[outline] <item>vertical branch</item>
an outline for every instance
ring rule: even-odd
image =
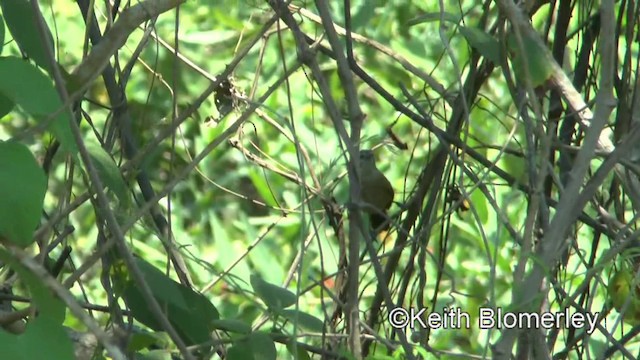
[[[351,203],[358,204],[361,198],[359,183],[358,164],[359,157],[358,152],[360,136],[364,115],[361,110],[351,72],[341,44],[334,26],[329,9],[325,1],[315,1],[328,40],[333,51],[337,65],[337,70],[346,98],[351,133],[350,142],[347,142],[347,150],[350,156],[348,176],[350,185],[350,195]],[[355,207],[349,210],[349,244],[347,282],[347,302],[345,306],[345,312],[349,329],[349,347],[353,355],[359,358],[362,353],[362,345],[360,341],[359,297],[360,235],[361,227],[355,224],[362,224],[360,210]],[[347,33],[351,30],[347,28]],[[350,5],[345,3],[346,7]]]
[[[550,54],[546,52],[546,56],[553,69],[552,79],[557,86],[561,87],[563,93],[570,104],[583,103],[585,108],[576,109],[581,117],[582,124],[588,126],[583,144],[575,159],[568,183],[560,199],[556,213],[542,239],[536,253],[538,259],[523,282],[520,291],[515,290],[514,305],[530,309],[536,306],[530,300],[540,298],[539,290],[548,268],[552,268],[568,244],[565,240],[568,229],[577,218],[580,210],[596,190],[597,175],[604,176],[602,173],[613,168],[612,162],[625,150],[621,147],[614,151],[581,193],[582,183],[597,148],[608,150],[614,149],[610,139],[602,131],[607,122],[614,103],[612,88],[613,84],[615,25],[613,0],[602,1],[601,10],[602,31],[599,50],[602,57],[600,91],[597,97],[595,117],[591,112]],[[541,41],[530,24],[524,18],[521,12],[511,0],[502,0],[498,3],[514,26],[537,42]],[[511,349],[520,329],[506,329],[493,347],[495,359],[506,359],[511,357]],[[541,43],[541,49],[546,49]]]

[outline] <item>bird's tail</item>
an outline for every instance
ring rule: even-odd
[[[380,213],[371,213],[369,216],[371,226],[374,231],[379,232],[385,231],[389,229],[390,224],[388,216],[387,216],[385,212],[384,214]]]

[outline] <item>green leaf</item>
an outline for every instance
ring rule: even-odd
[[[23,360],[46,360],[50,359],[71,360],[75,359],[71,342],[63,328],[59,323],[55,323],[48,319],[44,318],[36,318],[27,327],[24,333],[18,336],[9,333],[4,331],[0,332],[0,358],[4,359]]]
[[[49,120],[50,115],[56,112],[62,107],[62,103],[50,79],[30,63],[16,57],[0,57],[0,93],[19,106],[39,121]],[[77,146],[71,132],[68,112],[63,110],[50,122],[49,129],[60,142],[64,149],[75,155],[77,151]]]
[[[273,340],[267,334],[260,332],[254,332],[247,337],[235,342],[232,347],[228,349],[226,358],[230,360],[269,360],[277,358],[277,354]]]
[[[134,318],[141,323],[156,331],[164,331],[163,327],[159,323],[154,315],[149,308],[149,307],[139,288],[132,282],[127,282],[121,297],[125,300],[126,304]],[[165,308],[164,303],[160,302],[161,308]]]
[[[314,332],[320,333],[323,331],[324,323],[323,321],[307,313],[293,309],[289,309],[278,312],[291,322],[295,322],[302,327],[307,330]]]
[[[276,359],[277,355],[275,345],[272,339],[267,334],[260,332],[253,332],[249,337],[249,341],[251,345],[253,352],[253,358],[257,360],[271,360]]]
[[[242,341],[235,344],[228,349],[226,359],[229,360],[253,360],[254,358],[253,352],[251,347],[248,341]]]
[[[477,28],[461,26],[460,28],[460,32],[465,38],[470,45],[484,57],[496,64],[500,64],[500,46],[497,40],[487,33]]]
[[[294,304],[296,300],[295,294],[286,289],[280,287],[269,283],[265,281],[260,277],[256,275],[251,275],[250,280],[252,286],[258,297],[260,297],[270,309],[277,311],[288,307]]]
[[[62,324],[65,317],[65,307],[61,300],[45,287],[39,278],[20,264],[5,250],[0,248],[0,260],[4,263],[10,265],[12,269],[16,271],[22,281],[26,284],[38,310],[38,316],[28,323],[24,333],[16,335],[0,330],[0,359],[31,360],[41,360],[53,359],[70,360],[74,359],[72,343]]]
[[[5,33],[4,21],[2,16],[0,13],[0,55],[2,52],[3,47],[4,43]]]
[[[183,297],[189,305],[189,310],[195,313],[201,320],[205,320],[207,327],[213,329],[213,321],[219,319],[219,313],[209,300],[202,294],[188,287],[176,282]]]
[[[93,163],[104,186],[107,186],[117,197],[122,205],[127,206],[130,204],[130,200],[126,185],[122,176],[119,168],[111,157],[99,144],[92,142],[86,142],[86,147]]]
[[[153,296],[158,302],[169,322],[187,345],[194,345],[210,340],[210,333],[214,328],[213,323],[220,317],[217,309],[201,294],[173,280],[149,263],[140,258],[136,258],[136,263],[143,274],[145,280],[150,288]],[[148,305],[136,283],[132,280],[128,280],[125,285],[123,296],[134,318],[155,331],[165,331],[150,310]]]
[[[26,146],[17,142],[9,141],[0,143],[0,192],[0,235],[6,237],[8,241],[22,247],[27,247],[34,241],[33,233],[39,222],[43,205],[44,198],[47,188],[47,178],[32,154]]]
[[[529,75],[533,87],[537,87],[543,84],[549,79],[553,72],[551,64],[551,58],[548,49],[539,45],[539,43],[523,34],[522,38],[523,44],[523,49],[518,46],[517,40],[512,33],[508,39],[508,46],[511,53],[511,61],[512,59],[515,74],[519,81],[524,82],[525,76]],[[527,72],[525,72],[525,64],[522,58],[526,58]]]
[[[218,320],[214,320],[212,323],[215,329],[227,331],[242,334],[249,334],[251,331],[251,326],[245,322],[240,320],[230,319],[222,319]]]
[[[163,340],[161,337],[163,333],[136,332],[133,332],[130,336],[127,347],[127,350],[131,352],[137,352],[141,350],[145,349],[153,345],[156,345]]]
[[[145,280],[157,300],[167,302],[182,309],[189,309],[190,305],[182,295],[180,288],[182,285],[177,282],[166,275],[161,271],[151,264],[143,259],[136,257],[135,261]]]
[[[29,1],[25,0],[0,0],[0,6],[3,12],[7,26],[17,44],[23,52],[39,66],[49,72],[50,68],[45,49],[43,46],[34,14],[33,9]],[[47,26],[46,31],[46,42],[53,50],[53,39]]]
[[[290,341],[286,346],[289,352],[289,353],[293,355],[293,358],[300,360],[311,360],[311,358],[306,350],[305,350],[297,344],[292,344]]]
[[[158,349],[154,350],[152,350],[144,354],[135,354],[137,355],[136,359],[147,360],[170,360],[174,359],[170,350]]]
[[[252,182],[255,188],[259,194],[266,203],[271,206],[277,206],[272,189],[269,183],[265,177],[263,172],[252,168],[248,170],[248,175]]]
[[[0,119],[1,119],[6,115],[10,113],[14,108],[15,106],[14,102],[2,94],[0,94]]]

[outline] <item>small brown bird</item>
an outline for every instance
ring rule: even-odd
[[[393,201],[394,195],[394,191],[390,182],[380,170],[376,166],[374,155],[371,150],[362,150],[360,153],[360,183],[362,200],[368,205],[364,209],[369,215],[371,227],[377,232],[389,229],[389,224],[386,213]]]

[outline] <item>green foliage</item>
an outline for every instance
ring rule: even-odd
[[[0,53],[1,55],[4,45],[5,30],[4,23],[4,19],[2,15],[0,15]]]
[[[169,278],[155,267],[142,259],[136,257],[136,263],[150,289],[153,296],[165,313],[166,318],[187,345],[192,345],[206,342],[209,338],[209,334],[214,328],[212,322],[219,319],[219,314],[216,308],[201,294]],[[128,275],[114,270],[114,282],[122,291],[121,295],[131,310],[133,317],[142,323],[157,331],[163,331],[164,329],[151,311],[137,283]],[[117,268],[122,269],[122,265]]]
[[[248,341],[251,347],[253,359],[258,360],[272,360],[277,358],[277,355],[274,343],[269,336],[263,333],[259,332],[254,332],[249,336]]]
[[[602,313],[600,329],[587,337],[581,329],[555,328],[545,340],[553,358],[596,357],[636,354],[640,345],[619,323],[635,324],[639,306],[634,296],[635,255],[619,255],[624,246],[631,248],[638,204],[633,205],[635,182],[622,170],[635,160],[635,151],[605,176],[593,177],[605,162],[594,158],[575,198],[567,198],[567,179],[575,179],[573,162],[578,151],[609,155],[601,149],[586,149],[589,129],[582,112],[616,104],[605,129],[614,129],[613,143],[621,147],[633,133],[638,46],[635,21],[626,2],[615,5],[616,32],[604,34],[606,13],[577,1],[565,19],[554,1],[527,10],[537,36],[516,41],[513,20],[494,3],[456,2],[353,1],[347,13],[342,2],[328,2],[341,47],[350,44],[356,64],[336,62],[336,52],[346,52],[330,42],[316,7],[294,1],[289,9],[296,24],[286,24],[286,17],[264,29],[275,13],[269,2],[182,2],[179,13],[148,14],[138,29],[122,31],[117,22],[132,15],[133,3],[109,10],[96,1],[92,10],[101,31],[121,35],[126,45],[111,51],[106,69],[88,69],[100,77],[85,85],[73,74],[88,54],[110,45],[91,36],[76,2],[40,2],[46,35],[42,42],[32,2],[0,0],[0,255],[3,260],[0,281],[37,310],[20,336],[0,331],[0,359],[42,358],[36,348],[51,358],[70,359],[69,343],[61,324],[86,332],[89,318],[117,337],[127,332],[127,349],[138,359],[169,359],[184,351],[169,338],[113,245],[130,250],[161,312],[197,359],[217,358],[219,349],[230,359],[269,359],[333,357],[358,358],[349,345],[355,332],[344,313],[354,291],[371,359],[488,357],[507,329],[480,329],[477,310],[483,307],[554,312],[563,309]],[[390,230],[374,239],[348,216],[363,205],[349,198],[358,185],[349,182],[347,143],[375,151],[378,166],[395,188]],[[462,328],[404,329],[408,345],[388,323],[389,304],[441,314],[449,307],[469,313],[472,325]],[[77,299],[58,300],[48,284],[29,273],[3,246],[26,248],[38,262],[52,263],[66,246],[73,249],[56,281],[64,282]],[[346,249],[355,244],[374,244],[378,257],[362,252],[357,285],[345,279],[354,260]],[[594,94],[608,95],[602,74],[615,74],[615,101],[598,104]],[[603,69],[607,54],[597,50],[609,41],[616,43],[616,69]],[[547,239],[555,218],[568,215],[574,218],[561,224],[567,239]],[[557,62],[579,89],[557,88]],[[92,309],[81,320],[67,311],[72,301]],[[358,138],[351,138],[358,123],[350,112],[356,107],[365,114]],[[88,90],[68,105],[59,91],[75,92]],[[70,129],[78,123],[85,147],[78,147]],[[106,197],[95,195],[95,175],[107,189]],[[176,265],[190,275],[190,281],[175,281]],[[90,175],[80,158],[90,157],[97,173]],[[535,287],[523,288],[523,280],[542,274]],[[574,205],[575,215],[557,211],[562,202]],[[1,302],[11,311],[25,305],[9,299]],[[98,358],[115,358],[100,347],[93,349]],[[223,79],[225,86],[205,91],[213,81]],[[537,291],[519,304],[520,293]],[[347,43],[344,27],[354,32]],[[44,44],[55,51],[51,60]]]
[[[500,44],[487,33],[479,29],[471,27],[464,27],[464,26],[459,29],[461,34],[462,34],[472,47],[486,58],[490,60],[495,64],[500,64]]]
[[[511,34],[508,40],[508,46],[512,53],[512,59],[516,77],[521,81],[529,77],[531,82],[531,86],[536,87],[545,83],[550,77],[553,71],[549,63],[549,59],[546,55],[548,50],[540,47],[539,43],[522,33],[522,45],[518,42],[515,35]]]
[[[0,191],[0,236],[12,243],[22,247],[26,247],[33,243],[33,232],[39,222],[47,186],[47,180],[44,173],[27,147],[20,143],[12,141],[0,141]]]
[[[266,282],[260,277],[256,275],[251,275],[251,284],[258,297],[264,301],[268,308],[274,311],[279,311],[292,305],[296,302],[296,295],[290,291]]]
[[[51,81],[44,74],[31,64],[21,59],[12,56],[0,58],[0,93],[35,118],[39,122],[44,122],[66,150],[73,154],[77,153],[77,146],[70,130],[68,111],[62,107],[62,103]]]
[[[311,315],[304,312],[291,309],[285,309],[278,312],[288,320],[293,323],[299,324],[305,330],[317,333],[321,333],[323,331],[324,325],[323,321]]]
[[[62,301],[46,288],[40,279],[20,264],[5,250],[0,247],[0,259],[4,264],[8,265],[17,273],[28,288],[34,304],[38,310],[38,316],[26,326],[25,332],[17,336],[4,331],[0,331],[0,358],[6,359],[27,360],[52,359],[69,360],[74,359],[72,344],[62,324],[66,308]]]
[[[0,4],[5,20],[7,26],[14,40],[16,41],[22,52],[35,62],[38,66],[50,72],[51,66],[47,56],[46,51],[43,45],[45,43],[53,50],[53,39],[48,28],[45,28],[46,34],[45,38],[43,42],[33,9],[31,3],[26,0],[1,0]],[[4,40],[1,35],[0,40]],[[2,34],[5,32],[3,27]]]

